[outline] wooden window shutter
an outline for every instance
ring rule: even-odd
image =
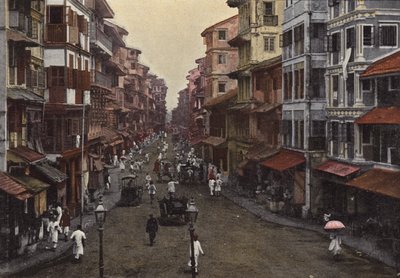
[[[48,87],[52,87],[52,67],[49,67],[46,69],[47,73],[47,85]]]

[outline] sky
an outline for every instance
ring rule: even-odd
[[[188,71],[196,67],[195,59],[205,57],[205,48],[201,34],[206,28],[225,19],[237,14],[237,9],[228,7],[225,0],[107,0],[116,15],[112,21],[126,29],[129,33],[126,39],[127,45],[141,50],[140,62],[150,67],[150,71],[166,81],[168,88],[167,107],[170,112],[177,104],[178,91],[186,88]]]

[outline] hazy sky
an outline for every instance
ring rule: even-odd
[[[132,46],[142,50],[140,61],[150,67],[151,71],[166,80],[168,88],[167,105],[169,112],[177,103],[177,94],[180,90],[185,88],[187,83],[186,78],[188,71],[196,67],[195,59],[205,56],[205,47],[200,33],[208,27],[231,16],[237,14],[237,9],[228,7],[225,0],[108,0],[115,13],[113,21],[127,29],[129,33],[126,41],[128,46]]]

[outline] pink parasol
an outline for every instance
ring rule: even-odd
[[[325,226],[324,229],[326,230],[330,230],[341,229],[345,228],[345,226],[342,222],[335,220],[331,220],[333,221],[328,221]]]

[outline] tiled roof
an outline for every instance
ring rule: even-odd
[[[0,189],[10,195],[11,195],[20,200],[24,200],[29,198],[32,196],[23,185],[19,183],[3,172],[0,172]]]
[[[10,149],[9,152],[11,152],[16,155],[20,157],[27,162],[31,163],[45,158],[45,155],[37,152],[27,147],[23,146],[19,146],[16,148]]]
[[[379,60],[376,61],[372,64],[362,73],[361,77],[365,77],[363,78],[369,77],[378,76],[387,74],[400,73],[400,51],[396,51],[396,52]]]
[[[384,125],[382,124],[391,125],[399,125],[400,123],[400,107],[377,107],[357,119],[356,119],[355,123],[360,124],[371,124]]]
[[[13,176],[13,179],[24,185],[27,190],[34,194],[42,192],[42,191],[47,189],[50,185],[42,181],[27,175],[23,175],[25,176]]]
[[[265,161],[261,162],[261,165],[265,167],[273,169],[281,172],[289,169],[301,164],[305,162],[304,154],[302,153],[284,149],[280,151],[280,152],[269,159]]]
[[[35,169],[40,173],[46,177],[52,182],[56,183],[60,183],[67,179],[67,175],[62,172],[54,167],[50,165],[47,163],[42,163],[34,165],[34,169]]]
[[[233,98],[237,95],[238,91],[237,87],[224,94],[211,99],[206,102],[203,107],[206,108],[210,108],[217,105],[225,102]]]

